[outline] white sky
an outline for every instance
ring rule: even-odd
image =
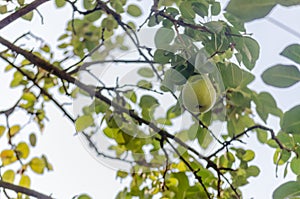
[[[54,165],[54,172],[46,173],[41,176],[30,174],[32,178],[32,188],[46,194],[53,193],[54,198],[71,198],[75,195],[85,192],[96,198],[113,198],[122,186],[119,182],[115,180],[115,171],[102,165],[91,156],[85,149],[78,137],[74,136],[74,128],[71,124],[57,109],[54,105],[49,105],[46,110],[49,115],[50,121],[47,125],[43,135],[39,137],[37,145],[32,154],[38,155],[42,152],[46,154],[49,159]],[[260,75],[267,67],[277,63],[290,63],[288,60],[278,55],[287,45],[299,42],[299,39],[272,24],[265,20],[258,20],[247,25],[247,31],[253,33],[253,38],[257,39],[261,46],[261,51],[260,58],[254,70],[257,77],[252,87],[259,91],[267,91],[272,93],[276,97],[278,104],[283,110],[287,110],[293,106],[300,102],[300,96],[296,89],[300,86],[294,86],[288,89],[277,89],[264,85],[260,79]],[[71,17],[70,8],[57,10],[50,1],[38,9],[43,15],[45,25],[41,25],[40,18],[36,15],[32,23],[21,20],[12,23],[1,31],[1,36],[11,41],[25,32],[29,30],[39,36],[48,38],[47,41],[51,43],[53,47],[56,45],[56,38],[64,31],[66,21]],[[244,188],[244,195],[246,199],[253,197],[258,199],[263,198],[271,198],[272,191],[281,183],[288,179],[282,179],[282,171],[279,178],[275,178],[275,165],[272,163],[273,153],[269,147],[253,143],[257,142],[254,133],[247,141],[251,146],[255,147],[257,156],[254,161],[261,167],[261,173],[259,177],[253,178],[252,183]],[[297,19],[300,19],[300,8],[296,7],[287,9],[279,6],[272,11],[271,16],[295,29],[300,31],[300,25]],[[17,89],[12,90],[7,89],[11,74],[4,74],[3,72],[5,65],[1,62],[0,74],[1,82],[0,88],[1,92],[0,105],[0,110],[14,103],[12,100],[18,98],[18,93]],[[270,121],[271,127],[278,127],[275,121]],[[1,137],[0,144],[5,139]],[[4,118],[0,118],[2,122]]]

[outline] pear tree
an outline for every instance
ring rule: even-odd
[[[43,18],[56,16],[59,12],[72,10],[64,29],[52,29],[53,33],[60,33],[54,45],[48,36],[33,32],[17,32],[17,39],[0,35],[1,75],[10,76],[9,89],[19,92],[10,107],[0,107],[0,198],[36,198],[47,199],[56,198],[50,186],[47,194],[31,185],[37,174],[47,178],[49,170],[55,172],[55,164],[45,152],[34,150],[39,144],[39,138],[45,134],[44,130],[51,120],[47,106],[52,103],[61,113],[60,117],[69,121],[73,128],[69,130],[61,129],[62,133],[74,134],[82,140],[92,155],[102,162],[116,170],[117,179],[127,181],[125,188],[116,194],[116,199],[145,198],[172,198],[181,199],[216,198],[229,199],[246,197],[242,188],[252,185],[251,180],[260,175],[263,162],[258,164],[253,161],[258,152],[248,144],[248,137],[255,137],[256,142],[271,150],[276,175],[281,170],[284,176],[293,174],[294,180],[287,180],[270,191],[274,199],[300,198],[300,103],[285,111],[276,104],[278,100],[271,91],[260,91],[251,84],[257,80],[262,80],[264,85],[283,89],[299,86],[300,45],[295,42],[287,46],[279,55],[289,60],[289,64],[275,63],[259,74],[253,72],[260,58],[260,44],[246,29],[246,23],[265,18],[277,5],[288,8],[300,5],[299,0],[230,0],[226,3],[215,0],[156,0],[146,1],[112,0],[108,1],[96,0],[9,0],[0,2],[0,31],[19,23],[24,23],[34,30],[32,25],[37,19],[45,27],[51,26]],[[41,12],[41,6],[55,6],[57,13]],[[74,194],[73,198],[88,199],[94,197],[88,193]],[[284,25],[276,22],[292,34],[297,34]],[[271,123],[269,118],[276,118]]]

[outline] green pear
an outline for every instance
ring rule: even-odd
[[[185,108],[191,112],[196,113],[203,113],[207,112],[212,108],[215,103],[216,99],[216,91],[212,83],[207,75],[195,75],[190,77],[182,89],[182,101]]]

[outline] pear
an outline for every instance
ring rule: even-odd
[[[191,76],[183,87],[181,97],[182,95],[182,101],[185,108],[191,112],[196,113],[203,113],[207,112],[214,106],[216,99],[216,91],[212,83],[207,75],[193,75],[195,76]]]

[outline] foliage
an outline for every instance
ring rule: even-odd
[[[271,93],[265,92],[258,92],[249,86],[258,75],[251,72],[259,58],[260,47],[258,42],[247,33],[244,23],[265,17],[277,5],[287,6],[300,5],[300,0],[270,0],[262,1],[230,0],[224,11],[219,1],[213,0],[169,0],[165,1],[153,0],[150,10],[142,7],[142,3],[123,0],[102,1],[98,0],[56,0],[52,2],[45,0],[29,2],[19,1],[5,1],[0,7],[0,12],[4,17],[0,24],[2,29],[20,17],[30,22],[39,13],[35,9],[43,3],[55,3],[58,9],[72,8],[74,14],[69,20],[65,30],[58,39],[59,45],[54,49],[45,39],[28,32],[13,42],[0,37],[0,44],[6,48],[0,52],[0,56],[8,65],[3,69],[12,75],[11,88],[19,88],[22,92],[14,105],[0,112],[7,121],[0,126],[0,139],[7,139],[7,146],[1,146],[1,188],[17,190],[19,199],[31,196],[48,198],[52,197],[37,195],[31,188],[30,170],[37,174],[53,170],[53,166],[43,154],[34,155],[29,152],[37,145],[38,132],[30,132],[27,140],[18,141],[17,136],[29,131],[25,125],[35,123],[42,132],[46,123],[47,115],[44,106],[52,101],[74,125],[74,130],[88,142],[91,149],[98,155],[110,160],[121,161],[128,165],[127,169],[118,166],[117,178],[129,178],[130,185],[117,194],[117,198],[242,198],[241,188],[249,183],[249,178],[259,176],[260,166],[250,162],[256,157],[253,149],[241,144],[247,135],[256,134],[259,142],[274,149],[274,165],[285,168],[285,176],[288,171],[299,176],[300,164],[299,156],[300,150],[300,104],[285,112],[280,109]],[[300,73],[298,67],[300,60],[300,44],[290,44],[280,54],[295,64],[276,64],[264,71],[261,77],[266,84],[281,88],[291,87],[300,81]],[[186,80],[196,75],[204,77],[209,89],[214,89],[217,98],[213,108],[193,112],[183,104],[182,90],[190,82]],[[110,74],[113,84],[93,71],[93,65],[105,65],[107,62],[118,66],[119,71],[125,70],[117,64],[132,64],[138,69],[130,72],[130,83],[123,83],[115,73]],[[273,199],[299,196],[299,180],[283,183],[273,193]],[[64,96],[71,100],[88,99],[88,103],[83,105],[79,114],[72,115],[57,96]],[[155,34],[152,38],[149,31],[148,40],[152,40],[153,46],[141,43],[139,31],[151,29],[155,28]],[[25,112],[29,119],[26,124],[18,124],[10,118],[19,111]],[[110,141],[108,148],[101,152],[94,138],[100,134]],[[267,124],[270,114],[280,119],[280,130],[275,130]],[[113,56],[122,53],[128,55],[135,49],[134,59],[119,59]],[[31,44],[22,45],[25,36],[36,41],[34,48]],[[218,132],[215,127],[218,123],[226,126],[226,132]],[[81,77],[83,73],[97,81],[92,84]],[[83,194],[74,198],[88,199],[90,196]],[[145,23],[139,24],[136,20],[142,18]],[[157,114],[160,108],[164,109],[163,114]],[[198,96],[204,93],[199,90]],[[65,58],[60,59],[59,54]]]

